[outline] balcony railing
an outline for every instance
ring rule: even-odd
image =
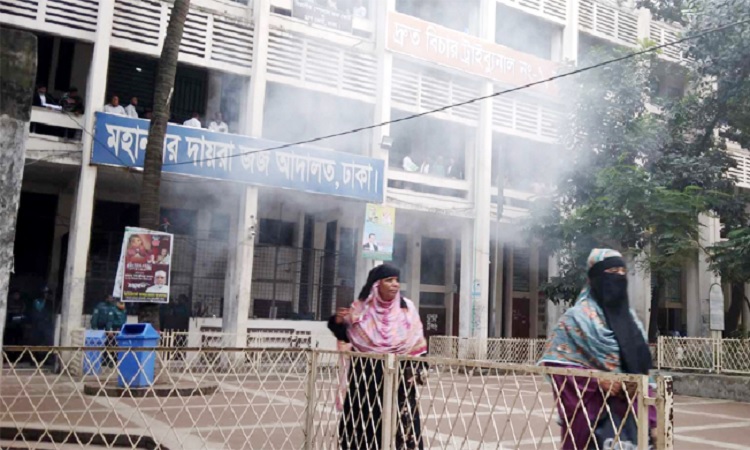
[[[729,174],[735,179],[738,186],[743,188],[750,189],[750,151],[744,150],[738,147],[729,147],[728,152],[735,160],[737,164],[737,167],[729,170]]]
[[[627,46],[633,46],[637,45],[638,37],[638,17],[632,12],[628,12],[620,9],[615,6],[606,4],[592,0],[581,0],[580,5],[579,20],[581,29],[595,36]]]

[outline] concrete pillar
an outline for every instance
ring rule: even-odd
[[[222,323],[224,332],[230,334],[228,344],[237,347],[244,347],[246,343],[245,334],[248,327],[250,311],[252,307],[251,294],[255,240],[258,209],[258,188],[246,186],[241,199],[235,240],[230,248],[233,258],[233,267],[228,296],[224,298],[223,318]]]
[[[377,82],[375,99],[376,99],[373,123],[381,123],[391,119],[392,78],[393,64],[393,55],[386,50],[387,32],[387,21],[388,13],[395,10],[395,0],[380,0],[374,4],[375,8],[376,40],[376,53],[378,57]],[[390,136],[390,126],[386,125],[372,130],[372,138],[370,152],[370,156],[386,160],[386,177],[387,181],[388,160],[388,151],[382,149],[380,145],[384,136]],[[384,198],[386,198],[387,182],[384,187]]]
[[[61,263],[60,259],[62,251],[62,238],[70,229],[67,218],[71,216],[73,204],[73,196],[67,193],[61,193],[58,197],[56,212],[56,216],[50,266],[50,270],[48,276],[48,285],[59,293],[59,271]]]
[[[32,95],[37,67],[37,40],[33,34],[6,28],[0,30],[0,103],[0,175],[0,254],[0,370],[3,364],[2,351],[2,342],[7,312],[7,303],[10,275],[13,269],[15,233],[24,167],[26,144],[28,137]]]
[[[638,9],[637,35],[637,38],[640,40],[646,39],[650,37],[650,25],[652,17],[652,14],[650,10],[646,8]]]
[[[448,239],[449,247],[447,255],[447,266],[448,264],[446,275],[448,289],[446,295],[446,335],[453,336],[453,329],[454,317],[457,312],[454,309],[454,296],[456,292],[456,285],[458,280],[455,279],[456,256],[456,241],[453,239]]]
[[[204,119],[206,128],[210,124],[216,112],[221,112],[222,82],[222,73],[217,71],[209,71],[208,76],[208,86],[206,110]]]
[[[706,337],[710,336],[709,321],[709,291],[712,284],[721,282],[720,278],[709,269],[706,252],[700,251],[696,259],[688,265],[687,278],[686,306],[687,310],[687,332],[689,337]],[[699,241],[703,249],[713,245],[720,240],[720,232],[721,226],[718,218],[702,214],[699,219],[701,225],[700,230]]]
[[[471,173],[472,195],[474,202],[475,216],[473,222],[465,225],[462,235],[462,261],[461,270],[462,274],[461,293],[460,322],[459,328],[461,336],[486,338],[488,334],[489,308],[490,217],[491,193],[492,123],[492,99],[480,102],[480,111],[473,151],[474,156],[472,167],[467,173]],[[479,34],[481,38],[494,41],[496,6],[496,0],[480,0],[480,21]],[[483,82],[480,95],[484,96],[492,93],[494,88],[491,82]]]
[[[241,208],[238,208],[230,210],[229,235],[229,242],[227,258],[227,270],[225,274],[224,289],[223,297],[225,302],[232,296],[232,285],[234,277],[236,253],[232,249],[236,247],[240,218],[238,210]],[[237,201],[238,205],[242,202],[242,194]],[[226,317],[227,311],[223,310],[222,318]],[[252,317],[251,310],[247,313]],[[193,299],[194,303],[200,299]]]
[[[258,188],[243,185],[240,189],[239,209],[236,218],[233,210],[230,228],[230,245],[228,259],[228,265],[225,283],[222,327],[224,332],[238,335],[236,345],[245,346],[244,336],[252,309],[251,292],[253,260],[258,212]],[[270,0],[254,0],[252,12],[255,29],[255,39],[253,49],[253,63],[251,76],[245,88],[245,99],[240,110],[239,133],[252,136],[262,136],[264,108],[266,93],[266,73],[268,49],[270,6]]]
[[[93,144],[94,122],[94,113],[104,105],[105,100],[111,31],[113,23],[114,0],[100,0],[99,5],[98,18],[93,55],[89,71],[85,98],[84,131],[82,135],[82,162],[71,216],[68,249],[62,299],[60,344],[64,346],[71,345],[70,330],[79,327],[84,303],[85,281],[89,250],[97,173],[96,166],[89,165]]]
[[[510,245],[506,247],[507,260],[506,262],[506,283],[504,293],[505,298],[504,305],[503,319],[504,321],[504,337],[508,338],[513,336],[513,291],[514,255],[513,246]]]
[[[546,303],[547,305],[547,336],[549,337],[555,329],[560,318],[564,312],[565,308],[565,304],[556,304],[548,299]],[[548,282],[554,277],[559,276],[559,264],[558,255],[549,255],[548,262]]]
[[[421,284],[421,268],[422,250],[421,243],[422,237],[417,233],[411,233],[407,239],[407,259],[409,271],[408,276],[408,293],[409,297],[414,303],[417,308],[419,308]]]
[[[652,295],[651,284],[651,273],[643,268],[645,266],[643,259],[634,260],[629,257],[627,262],[629,267],[628,276],[628,286],[629,302],[632,309],[634,309],[637,315],[643,324],[648,333],[650,323],[651,299]]]
[[[504,254],[505,248],[503,242],[498,242],[493,245],[497,245],[495,261],[495,264],[493,268],[495,274],[494,295],[494,332],[492,337],[502,337],[503,322],[505,314],[504,313],[504,298],[503,273],[505,268],[504,261]],[[495,239],[499,239],[498,235]]]
[[[579,40],[579,13],[580,1],[571,0],[567,2],[567,18],[565,27],[563,31],[562,46],[562,59],[568,61],[575,62],[578,60]]]
[[[529,290],[530,312],[530,325],[529,336],[536,339],[539,335],[540,326],[538,318],[539,316],[539,268],[540,264],[539,257],[540,256],[539,247],[537,244],[532,244],[530,251]]]
[[[747,300],[743,300],[742,317],[742,328],[746,333],[750,332],[750,306]],[[745,292],[744,292],[746,299],[750,299],[750,282],[745,285]]]
[[[270,0],[254,0],[253,11],[254,23],[253,61],[250,79],[246,89],[245,107],[240,109],[240,133],[254,136],[262,136],[264,109],[266,95],[268,47],[270,10]]]
[[[395,11],[395,0],[380,0],[373,3],[373,7],[375,27],[375,40],[376,54],[378,58],[375,103],[373,122],[377,124],[391,119],[391,103],[393,55],[386,50],[387,32],[387,19],[389,11]],[[367,154],[372,157],[385,160],[385,166],[383,193],[384,203],[387,199],[388,171],[388,151],[381,148],[381,143],[384,136],[390,136],[390,126],[386,125],[371,130],[371,140]],[[375,260],[363,259],[361,245],[357,245],[356,260],[355,283],[354,287],[355,295],[359,295],[359,290],[365,283],[369,272],[376,264]],[[365,204],[353,210],[357,216],[355,221],[358,232],[357,240],[360,241],[364,227]],[[402,273],[402,278],[410,285],[410,291],[409,295],[413,295],[411,287],[415,281],[410,274]],[[398,224],[398,212],[396,222]]]

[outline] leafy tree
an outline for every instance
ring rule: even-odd
[[[747,230],[746,203],[726,173],[735,163],[725,151],[725,138],[731,138],[745,146],[750,135],[750,87],[747,80],[750,67],[750,25],[743,25],[695,39],[687,49],[692,59],[681,66],[659,62],[656,55],[636,57],[570,78],[564,89],[565,103],[569,113],[561,138],[569,164],[559,181],[557,190],[551,197],[538,201],[533,210],[529,230],[562,258],[561,275],[542,287],[548,298],[556,302],[574,300],[586,276],[586,257],[591,248],[605,246],[619,249],[651,273],[653,283],[650,330],[651,338],[655,338],[658,307],[663,284],[701,251],[699,214],[719,215],[727,230]],[[750,3],[745,0],[688,0],[682,3],[676,0],[668,3],[681,6],[688,1],[692,19],[686,32],[693,34],[750,16]],[[683,70],[689,82],[686,96],[676,99],[665,99],[655,95],[661,74]],[[747,254],[736,251],[742,240],[732,238],[722,248],[725,261],[732,259],[731,267],[748,266]],[[597,49],[582,58],[582,66],[624,54],[624,50],[611,48],[607,50]]]

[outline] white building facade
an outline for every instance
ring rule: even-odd
[[[645,37],[661,43],[676,39],[677,28],[652,19],[649,12],[594,0],[484,0],[450,1],[373,0],[326,2],[294,0],[193,0],[185,29],[172,108],[173,120],[180,123],[198,111],[205,127],[221,111],[232,133],[283,142],[293,142],[392,120],[507,89],[551,75],[560,61],[575,61],[585,47],[598,44],[634,47]],[[560,152],[557,135],[564,109],[552,87],[541,87],[315,143],[321,148],[385,161],[382,202],[397,209],[393,262],[402,269],[404,291],[419,307],[428,335],[543,337],[558,313],[539,293],[539,284],[555,272],[553,257],[520,236],[517,221],[525,215],[531,199],[543,190]],[[0,0],[0,24],[32,31],[39,39],[38,83],[57,96],[75,86],[85,100],[85,114],[71,117],[42,107],[33,108],[16,247],[17,263],[12,288],[32,292],[44,283],[56,290],[60,343],[68,343],[71,330],[85,325],[85,316],[112,288],[124,226],[137,226],[140,173],[128,169],[90,164],[97,112],[116,94],[124,105],[136,96],[144,118],[153,96],[154,77],[171,4],[160,0]],[[166,174],[162,186],[163,213],[177,236],[173,258],[172,297],[187,296],[193,312],[190,329],[219,327],[234,334],[255,326],[325,330],[326,317],[352,301],[373,262],[362,258],[365,201],[275,187]],[[686,329],[688,335],[706,335],[707,289],[715,280],[701,259],[686,270],[675,299],[665,306],[664,329]],[[650,281],[642,274],[633,277],[634,305],[644,319],[650,307]],[[731,150],[741,164],[735,174],[741,187],[750,188],[750,156],[742,149]],[[668,48],[660,57],[668,64],[680,64],[680,48]],[[431,167],[426,173],[403,170],[406,157]],[[711,221],[704,237],[708,243],[718,239],[718,224]]]

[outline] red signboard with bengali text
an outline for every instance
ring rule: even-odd
[[[389,12],[386,48],[391,51],[487,78],[506,85],[519,86],[551,77],[557,74],[559,67],[557,63],[515,50],[504,46],[434,24],[405,14]],[[534,87],[535,91],[557,96],[557,87],[553,81]]]

